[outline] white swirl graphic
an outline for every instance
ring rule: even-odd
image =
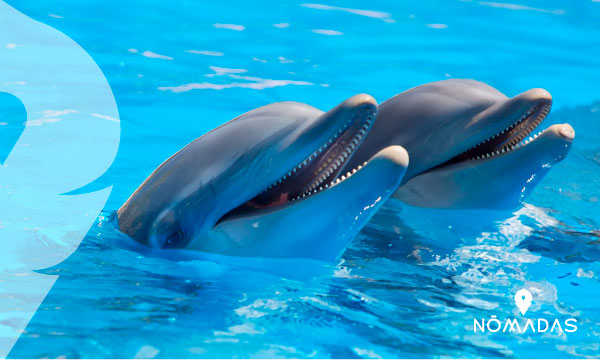
[[[68,194],[91,182],[106,171],[114,159],[119,146],[120,127],[118,111],[110,86],[99,68],[88,54],[75,42],[55,29],[33,20],[0,0],[0,92],[12,94],[22,102],[27,113],[26,124],[0,169],[0,358],[6,356],[58,277],[34,272],[61,263],[78,247],[108,198],[111,188],[84,194]]]

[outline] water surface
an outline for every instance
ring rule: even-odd
[[[113,167],[87,190],[114,187],[105,211],[75,254],[65,262],[42,272],[61,276],[11,353],[11,357],[448,357],[587,357],[600,355],[599,265],[600,247],[600,149],[596,137],[600,132],[600,1],[531,1],[515,3],[464,1],[383,2],[333,1],[323,3],[248,1],[89,1],[8,1],[11,6],[66,33],[90,53],[110,82],[119,106],[122,130],[121,146]],[[205,254],[187,258],[160,257],[122,245],[128,240],[115,230],[111,215],[154,168],[190,141],[237,115],[267,103],[284,100],[302,101],[326,110],[355,93],[368,92],[380,102],[412,86],[452,77],[481,79],[511,96],[534,87],[544,87],[554,95],[554,109],[543,126],[569,121],[578,133],[569,157],[553,169],[523,206],[511,211],[450,211],[413,208],[393,201],[380,211],[336,264],[299,260],[238,259]],[[519,317],[511,296],[522,287],[536,290],[529,317],[577,318],[579,331],[568,334],[473,333],[473,318]]]

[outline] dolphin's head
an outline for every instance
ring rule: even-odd
[[[368,201],[354,214],[347,213],[347,223],[352,220],[379,196],[387,198],[399,184],[408,162],[406,153],[396,147],[377,157],[378,161],[391,164],[389,168],[382,166],[358,166],[342,175],[341,171],[372,126],[377,109],[376,101],[369,95],[361,94],[352,97],[326,113],[304,104],[289,102],[272,104],[251,111],[206,134],[181,150],[166,161],[148,178],[118,211],[119,228],[140,242],[155,248],[186,248],[230,254],[293,257],[294,253],[287,252],[280,246],[278,251],[263,247],[264,251],[257,253],[255,243],[276,237],[285,239],[285,233],[269,233],[268,229],[257,229],[255,223],[266,217],[272,219],[284,213],[290,227],[286,232],[301,234],[303,222],[309,213],[318,222],[327,211],[316,198],[327,199],[327,194],[333,195],[328,201],[337,201],[341,204],[353,204]],[[365,189],[373,190],[366,200],[363,190],[341,196],[334,188],[340,189],[353,173],[364,173],[354,179],[363,179]],[[370,186],[365,175],[370,172],[381,179]],[[293,209],[311,209],[296,216]],[[228,224],[235,224],[236,232],[228,231]],[[321,225],[340,228],[339,223]],[[321,205],[307,206],[310,202]]]
[[[394,144],[404,146],[410,155],[411,163],[401,186],[393,196],[415,206],[446,208],[463,208],[508,207],[515,206],[543,176],[551,166],[566,157],[575,133],[568,124],[556,125],[527,139],[548,115],[552,102],[552,96],[544,89],[532,89],[511,98],[507,97],[489,85],[473,80],[452,79],[428,84],[411,89],[388,100],[380,106],[377,123],[368,136],[352,161],[359,161],[373,153],[374,149]]]

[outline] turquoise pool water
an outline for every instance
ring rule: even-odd
[[[109,80],[119,107],[122,133],[118,156],[109,171],[86,189],[91,190],[114,186],[104,212],[74,255],[63,263],[42,272],[61,276],[9,355],[13,357],[439,357],[596,357],[600,355],[599,263],[600,251],[600,90],[600,1],[519,1],[515,3],[476,1],[339,1],[317,2],[219,1],[20,1],[8,0],[10,6],[69,35],[91,55]],[[297,100],[326,110],[355,93],[370,92],[379,102],[413,86],[450,77],[479,79],[511,96],[534,87],[544,87],[554,95],[554,108],[544,125],[569,121],[578,133],[569,157],[551,171],[523,206],[512,211],[452,211],[417,209],[392,201],[374,217],[337,264],[297,260],[238,259],[205,254],[188,258],[161,256],[134,248],[115,228],[110,216],[157,165],[193,139],[243,112],[274,101]],[[534,302],[527,317],[578,321],[578,331],[573,333],[474,333],[474,319],[521,318],[511,296],[523,286],[534,290]]]

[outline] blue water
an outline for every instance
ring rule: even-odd
[[[449,357],[591,357],[600,355],[600,309],[597,305],[600,292],[600,144],[600,1],[520,1],[516,3],[464,1],[329,1],[321,3],[254,1],[74,1],[8,0],[16,9],[69,35],[91,55],[109,80],[119,107],[122,135],[118,156],[108,172],[88,187],[88,191],[114,186],[104,212],[74,255],[43,273],[61,276],[11,352],[10,357]],[[204,254],[194,257],[160,255],[134,248],[115,228],[111,215],[146,176],[170,155],[205,132],[246,111],[274,101],[297,100],[326,110],[359,91],[372,94],[379,102],[413,86],[450,77],[473,78],[487,82],[510,96],[534,87],[544,87],[554,95],[554,109],[544,124],[570,122],[578,133],[569,157],[551,171],[524,205],[512,211],[452,211],[417,209],[392,201],[374,217],[337,264],[292,260],[240,259]],[[472,319],[520,317],[511,296],[523,286],[535,290],[531,318],[577,318],[578,332],[566,334],[474,333]]]

